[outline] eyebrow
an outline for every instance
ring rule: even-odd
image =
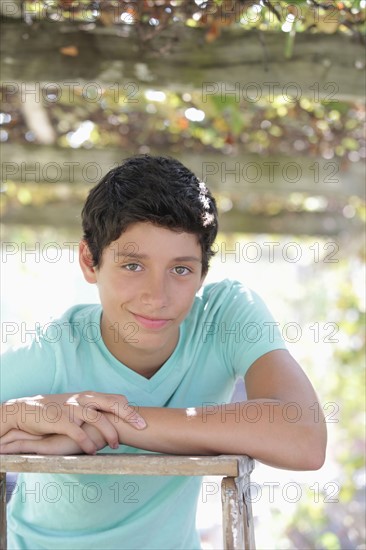
[[[134,259],[139,260],[149,259],[149,255],[140,253],[132,252],[115,252],[115,257],[119,258],[121,257]],[[202,263],[201,259],[195,256],[182,256],[178,257],[172,258],[172,261],[177,262],[183,262],[192,261],[200,263]]]

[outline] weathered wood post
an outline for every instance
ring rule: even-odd
[[[0,472],[0,490],[1,502],[0,507],[1,505],[0,514],[0,549],[2,550],[7,548],[7,512],[6,505],[7,501],[6,486],[6,472]]]
[[[254,461],[246,456],[242,456],[238,460],[239,474],[237,477],[224,477],[222,481],[221,491],[223,519],[223,528],[224,550],[255,550],[254,526],[251,503],[250,488],[250,475],[254,468]]]

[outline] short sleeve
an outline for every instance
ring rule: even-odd
[[[278,322],[276,322],[268,308],[260,296],[252,291],[248,291],[248,295],[245,309],[243,308],[241,320],[241,335],[246,347],[236,346],[233,352],[233,363],[234,369],[238,375],[244,375],[252,364],[260,357],[268,352],[280,349],[287,349],[286,345],[281,335]]]
[[[237,281],[231,281],[230,287],[220,310],[220,323],[219,327],[222,357],[228,369],[234,377],[244,376],[252,364],[260,357],[269,352],[280,349],[288,349],[280,333],[279,326],[261,297],[255,292]]]
[[[40,394],[47,394],[51,393],[52,388],[55,376],[55,358],[51,344],[47,343],[44,339],[35,337],[29,345],[7,350],[1,357],[0,364],[0,401],[3,402],[12,399]]]

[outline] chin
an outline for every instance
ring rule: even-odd
[[[146,350],[152,352],[159,349],[163,347],[167,344],[167,339],[162,337],[158,334],[154,334],[150,335],[144,335],[138,342],[130,343],[134,348],[142,351]]]

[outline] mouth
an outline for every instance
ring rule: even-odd
[[[172,319],[165,319],[149,317],[146,317],[138,314],[132,313],[133,316],[139,324],[145,328],[152,329],[160,329],[166,326],[171,320]]]

